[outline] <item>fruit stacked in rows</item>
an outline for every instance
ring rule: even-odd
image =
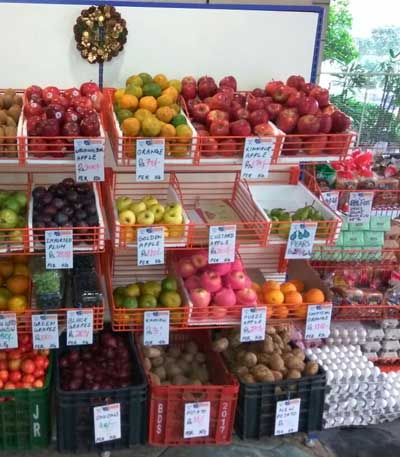
[[[166,144],[166,152],[175,156],[186,155],[189,150],[190,139],[192,135],[192,130],[187,124],[187,119],[181,112],[180,107],[177,103],[182,84],[177,80],[169,80],[164,74],[159,74],[153,77],[146,73],[129,76],[126,82],[126,88],[115,91],[113,99],[115,113],[119,122],[124,136],[131,137],[163,137],[167,138],[182,137],[182,139],[170,141]]]
[[[0,94],[0,158],[15,158],[17,151],[17,127],[21,112],[23,101],[22,97],[16,93],[13,89],[8,89],[2,94]]]
[[[11,311],[17,314],[23,313],[29,305],[28,304],[28,298],[30,282],[30,271],[27,262],[27,258],[24,256],[13,256],[10,258],[4,258],[0,259],[0,311]]]
[[[18,341],[19,345],[18,349],[4,350],[0,351],[0,390],[30,389],[43,388],[45,384],[45,379],[49,364],[49,350],[33,350],[32,345],[32,338],[28,335],[18,335]]]
[[[61,183],[51,185],[47,187],[41,186],[35,187],[32,192],[33,198],[33,221],[34,227],[38,228],[77,227],[94,227],[99,225],[95,196],[93,186],[89,183],[75,183],[74,179],[70,178],[65,178]],[[74,234],[74,238],[78,241],[78,236],[82,237],[82,241],[87,240],[87,234]]]
[[[100,137],[100,126],[99,113],[102,107],[103,96],[97,84],[89,82],[81,85],[80,89],[72,88],[63,91],[54,86],[50,86],[42,89],[38,86],[30,86],[25,93],[27,101],[24,106],[24,113],[27,120],[27,132],[29,137],[40,137],[29,139],[29,151],[34,153],[37,158],[49,155],[61,159],[65,154],[73,152],[73,138],[80,137]],[[71,137],[71,140],[61,139],[56,137]]]
[[[177,238],[182,236],[183,232],[182,228],[177,226],[183,224],[183,209],[181,204],[177,203],[170,203],[166,205],[161,205],[155,197],[148,195],[137,201],[132,200],[129,196],[121,196],[116,199],[116,204],[119,222],[124,225],[122,233],[125,242],[130,242],[136,239],[136,234],[133,228],[128,226],[140,225],[167,224],[172,226],[164,227],[165,233],[165,237]]]
[[[243,137],[254,135],[265,136],[276,134],[276,130],[269,122],[269,116],[263,105],[259,106],[253,103],[254,97],[247,100],[246,96],[237,92],[237,82],[233,76],[224,77],[219,83],[219,88],[214,79],[208,76],[203,76],[197,81],[192,77],[185,77],[182,81],[182,95],[186,102],[191,118],[199,136],[203,137],[202,155],[207,156],[219,155],[223,157],[230,157],[243,151],[243,140],[228,138],[210,138],[214,137],[224,137],[228,136]]]
[[[22,191],[12,191],[0,190],[0,229],[3,229],[0,234],[0,241],[2,244],[7,243],[14,245],[23,243],[24,240],[23,233],[20,229],[26,227],[27,194]]]

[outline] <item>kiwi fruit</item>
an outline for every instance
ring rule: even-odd
[[[0,124],[0,144],[3,144],[4,140],[5,133],[4,129]]]
[[[0,126],[1,124],[5,125],[7,122],[7,117],[8,117],[5,111],[0,111]]]
[[[21,108],[23,104],[23,100],[22,96],[18,95],[14,95],[13,100],[13,104],[16,105],[21,106]]]
[[[4,109],[8,109],[12,106],[13,102],[13,95],[11,95],[5,94],[3,97],[3,107]]]
[[[5,136],[10,138],[6,138],[6,143],[7,143],[11,144],[16,142],[17,130],[15,126],[7,126],[4,128]]]
[[[0,111],[3,107],[3,95],[0,95]]]
[[[16,127],[16,125],[17,125],[15,121],[12,117],[8,116],[7,117],[6,125],[9,127]]]
[[[8,110],[8,116],[12,118],[15,122],[17,124],[21,113],[21,106],[13,104]]]

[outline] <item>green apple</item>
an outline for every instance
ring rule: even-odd
[[[27,225],[26,217],[24,216],[18,216],[17,225],[16,223],[16,228],[25,228]]]
[[[23,233],[21,230],[14,230],[10,232],[9,231],[8,238],[9,242],[14,243],[23,243],[24,240]]]
[[[124,296],[125,294],[125,289],[127,288],[119,286],[121,287],[116,287],[113,291],[114,298],[117,295]]]
[[[149,196],[145,196],[142,200],[143,203],[145,203],[147,210],[151,206],[158,204],[158,200],[154,197],[150,195]]]
[[[9,194],[9,192],[8,191],[0,190],[0,206],[2,205],[4,201],[8,198]]]
[[[15,228],[16,225],[18,220],[18,216],[17,215],[13,210],[9,209],[2,209],[0,212],[0,228],[10,229]]]
[[[20,208],[25,208],[27,205],[27,201],[28,201],[26,193],[25,193],[22,191],[17,191],[19,192],[15,192],[14,196],[18,202],[20,206]]]
[[[182,224],[183,220],[182,212],[176,209],[168,209],[170,210],[166,210],[163,216],[163,221],[167,224]]]
[[[169,276],[162,280],[161,286],[163,291],[176,291],[178,286],[177,287],[177,282],[176,278]]]
[[[157,299],[154,295],[148,294],[143,294],[145,295],[141,295],[138,300],[139,306],[141,308],[156,308],[157,306]]]
[[[129,209],[135,213],[135,215],[146,210],[146,205],[144,202],[140,201],[135,201],[130,204]]]
[[[126,287],[124,291],[124,295],[130,297],[139,297],[141,293],[140,285],[137,283],[133,283],[126,286]]]
[[[173,203],[166,205],[165,210],[166,212],[172,210],[173,210],[182,214],[183,210],[182,205],[179,203]]]
[[[134,225],[136,221],[136,217],[134,212],[128,209],[126,209],[119,213],[119,221],[121,224],[130,225]]]
[[[129,208],[129,207],[132,203],[132,199],[129,197],[125,196],[117,197],[116,204],[118,212],[121,212]]]
[[[115,306],[119,308],[123,306],[124,297],[122,295],[118,294],[113,296],[114,300]]]
[[[142,294],[147,294],[154,295],[157,299],[159,295],[160,295],[162,287],[161,288],[161,283],[157,281],[148,281],[142,285],[140,289]]]
[[[176,308],[181,306],[182,302],[181,298],[178,292],[174,291],[163,291],[160,295],[159,300],[160,304],[164,307],[172,308]]]
[[[155,222],[159,222],[162,220],[165,210],[165,208],[160,204],[153,204],[155,205],[151,205],[148,209],[150,211],[154,214],[155,220]]]
[[[3,203],[3,209],[9,209],[13,211],[17,214],[18,214],[21,208],[19,203],[15,196],[9,196]]]
[[[130,309],[139,307],[138,306],[138,302],[136,297],[125,297],[124,299],[123,297],[122,307],[124,308],[128,308]]]
[[[137,214],[137,223],[143,225],[151,225],[153,224],[155,220],[155,216],[154,215],[151,211],[147,210],[145,211],[143,211]]]

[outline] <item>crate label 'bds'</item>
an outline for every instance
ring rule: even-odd
[[[93,309],[84,309],[80,310],[67,310],[67,346],[80,345],[89,345],[93,344]]]
[[[307,314],[306,326],[305,331],[305,339],[315,339],[328,338],[330,334],[330,330],[332,309],[332,304],[327,304],[325,305],[308,305]]]
[[[299,398],[295,398],[297,399],[278,401],[276,404],[275,429],[274,434],[275,436],[298,432],[299,423],[299,419],[301,399]]]
[[[266,307],[252,307],[248,308],[243,308],[241,314],[240,342],[244,342],[257,341],[262,341],[265,339],[266,321]]]
[[[198,437],[205,437],[209,436],[210,414],[211,402],[202,402],[198,403],[185,403],[184,430],[184,439],[188,439]]]
[[[311,256],[313,250],[313,246],[317,229],[317,222],[304,224],[299,222],[292,222],[291,225],[286,249],[285,258],[288,259],[309,259]]]
[[[138,242],[137,253],[137,266],[160,265],[164,264],[164,241],[165,233],[163,227],[146,227],[142,228],[137,228],[137,235]]]
[[[136,140],[136,181],[142,182],[143,181],[160,181],[164,180],[165,148],[165,139],[149,139],[140,139]]]
[[[229,263],[234,262],[235,258],[236,234],[236,225],[230,225],[228,226],[210,226],[209,231],[209,244],[208,261],[210,264]]]
[[[106,405],[102,406],[94,407],[94,420],[95,442],[96,444],[119,439],[121,438],[121,419],[120,406],[119,402],[114,404]]]
[[[349,208],[348,223],[369,223],[371,215],[372,205],[374,196],[373,192],[351,192],[349,196]]]
[[[144,313],[144,331],[143,340],[145,346],[162,345],[169,345],[170,317],[170,311],[148,311]]]
[[[59,345],[58,317],[57,314],[40,314],[38,315],[32,315],[32,328],[33,344],[33,348],[38,350],[41,349],[57,349]]]
[[[45,245],[46,265],[46,269],[73,269],[73,230],[49,230],[45,232]]]
[[[76,182],[97,182],[104,181],[104,144],[103,140],[87,139],[74,139]]]
[[[245,139],[241,175],[241,179],[264,179],[268,177],[270,165],[275,144],[276,139],[266,138],[251,137]]]
[[[333,211],[337,211],[338,207],[339,199],[339,192],[334,191],[332,192],[322,192],[321,195],[323,200]]]
[[[0,314],[0,349],[11,349],[18,348],[17,322],[16,315],[15,313]]]

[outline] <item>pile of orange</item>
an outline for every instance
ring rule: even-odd
[[[28,265],[28,258],[25,256],[14,256],[11,258],[0,259],[0,311],[4,311],[6,310],[15,312],[17,314],[23,313],[28,306],[29,302],[28,297],[30,285],[30,273]]]
[[[281,284],[272,280],[267,280],[263,285],[253,284],[253,287],[256,291],[261,302],[267,304],[267,316],[278,319],[293,318],[299,318],[304,319],[307,315],[307,308],[308,304],[321,304],[325,302],[325,295],[319,288],[313,288],[305,291],[305,287],[303,282],[297,279],[293,279]]]

